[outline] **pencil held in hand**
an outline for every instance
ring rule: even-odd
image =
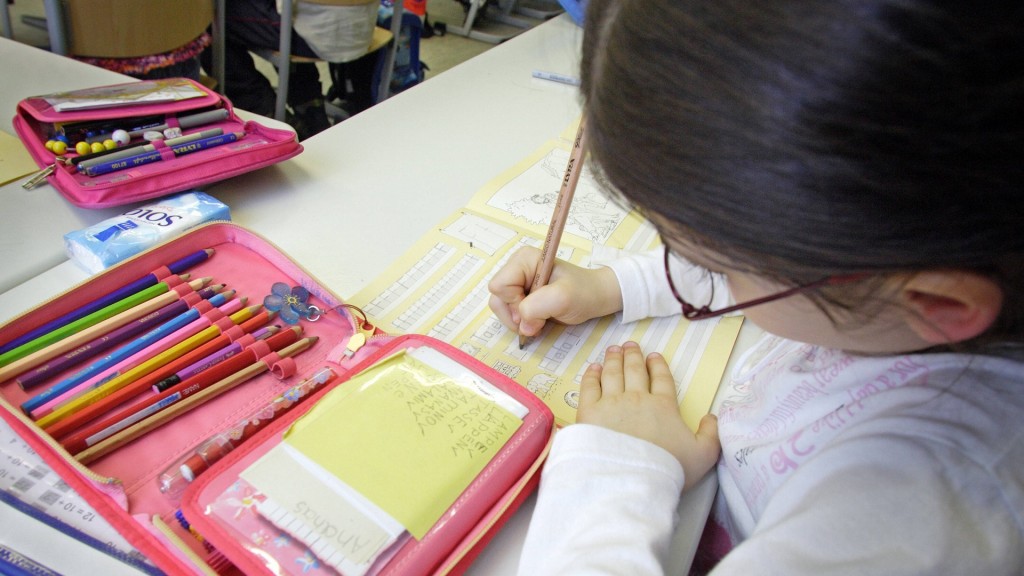
[[[560,241],[569,213],[572,201],[582,170],[585,151],[585,115],[580,122],[556,202],[542,250],[541,261],[528,291],[534,291],[546,285],[550,279],[553,270]],[[519,345],[520,349],[524,348],[529,338],[520,333],[519,338]]]

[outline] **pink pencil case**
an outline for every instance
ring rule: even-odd
[[[18,135],[39,167],[53,170],[46,178],[70,203],[86,208],[102,208],[122,205],[192,189],[282,161],[300,153],[302,148],[292,131],[271,128],[254,121],[243,121],[235,112],[229,99],[189,79],[173,79],[182,82],[201,95],[180,101],[121,105],[91,109],[58,111],[52,101],[42,96],[30,97],[19,102],[13,124]],[[161,141],[153,143],[163,160],[94,176],[86,175],[74,162],[77,142],[85,139],[85,133],[65,136],[67,151],[59,156],[45,146],[60,134],[63,126],[87,123],[103,126],[124,126],[126,131],[137,128],[139,133],[130,144],[146,143],[142,138],[146,125],[165,124],[172,130],[178,126],[180,120],[200,113],[222,111],[217,120],[181,129],[183,135],[218,129],[225,134],[242,134],[236,141],[190,153],[177,155]],[[90,136],[90,140],[103,140],[103,136]],[[131,86],[131,83],[111,87]]]
[[[404,540],[376,570],[383,574],[455,574],[463,572],[497,531],[535,487],[553,435],[554,421],[549,409],[524,387],[446,343],[421,335],[394,336],[378,332],[359,310],[353,309],[268,241],[236,224],[217,222],[196,228],[121,263],[52,300],[0,326],[0,343],[8,342],[149,272],[168,276],[166,265],[203,249],[213,249],[213,256],[187,270],[193,279],[207,276],[249,298],[248,305],[260,304],[276,282],[305,288],[310,295],[306,303],[323,312],[315,320],[299,319],[304,335],[319,338],[315,345],[294,357],[273,360],[269,370],[203,403],[85,465],[18,408],[46,385],[25,392],[12,380],[0,383],[0,415],[49,465],[155,567],[169,574],[232,573],[289,573],[272,567],[294,562],[294,556],[310,554],[297,542],[286,546],[258,531],[254,532],[207,511],[210,505],[238,480],[239,472],[280,441],[284,430],[318,404],[326,395],[400,350],[415,347],[431,348],[529,408],[522,424],[424,537]],[[169,498],[162,488],[160,478],[195,451],[203,441],[226,430],[324,367],[330,367],[337,376],[198,475],[180,498]],[[74,368],[52,377],[57,382]]]

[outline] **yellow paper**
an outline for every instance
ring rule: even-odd
[[[0,186],[32,173],[39,169],[20,140],[4,131],[0,131]]]
[[[382,330],[392,333],[422,333],[450,343],[527,388],[548,405],[560,426],[575,422],[580,380],[589,364],[603,361],[606,347],[633,339],[647,352],[659,351],[667,360],[677,383],[677,395],[685,420],[693,427],[711,406],[742,323],[740,316],[690,322],[680,315],[622,323],[620,314],[571,326],[549,322],[542,334],[521,350],[517,335],[502,325],[489,308],[488,280],[519,247],[542,246],[578,122],[563,131],[561,140],[550,141],[479,189],[466,207],[449,216],[349,301],[367,313]],[[595,246],[641,252],[661,244],[656,229],[637,213],[621,209],[603,193],[597,179],[585,161],[558,251],[558,258],[586,267],[591,265]]]
[[[460,382],[407,355],[399,355],[354,378],[325,397],[285,435],[285,442],[350,486],[397,520],[416,538],[422,538],[521,425],[520,419],[479,393],[472,383]]]

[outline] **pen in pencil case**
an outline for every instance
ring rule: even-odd
[[[172,501],[177,502],[185,488],[200,474],[229,452],[270,423],[287,412],[304,398],[333,380],[337,376],[331,368],[325,367],[318,370],[306,379],[285,391],[263,407],[249,415],[230,428],[205,440],[192,452],[165,470],[158,478],[159,489]]]
[[[80,170],[89,176],[96,176],[116,171],[135,167],[164,160],[164,156],[161,150],[155,150],[130,157],[107,162],[102,162],[84,169],[79,166]],[[245,132],[233,132],[180,144],[168,146],[175,157],[197,152],[233,142],[245,136]]]
[[[116,148],[71,158],[70,162],[81,171],[106,162],[133,157],[140,154],[152,152],[157,150],[157,146],[154,142],[140,143],[121,148]],[[220,128],[214,128],[172,138],[161,140],[165,146],[173,146],[205,138],[222,135],[224,131]]]

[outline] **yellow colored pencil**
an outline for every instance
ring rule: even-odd
[[[61,406],[39,419],[36,423],[45,430],[79,410],[100,400],[127,386],[136,380],[178,358],[219,335],[221,331],[219,326],[213,325],[158,354],[96,388]],[[261,304],[242,309],[228,317],[236,324],[246,321],[261,309]]]
[[[260,360],[192,395],[100,441],[74,456],[81,464],[88,464],[116,449],[161,426],[181,414],[209,400],[270,369],[266,361]],[[308,337],[299,340],[277,352],[278,357],[284,358],[296,355],[314,345],[319,337]]]

